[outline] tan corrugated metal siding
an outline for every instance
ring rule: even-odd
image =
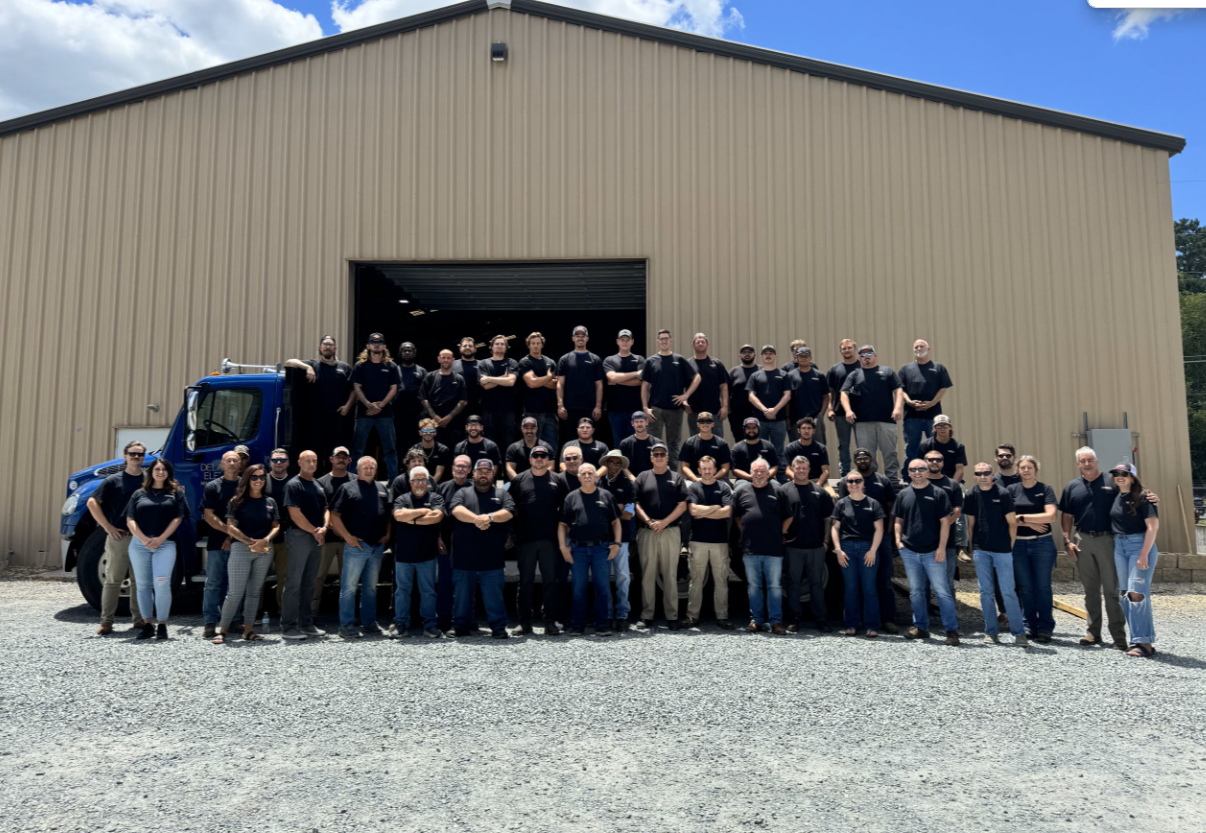
[[[1141,436],[1143,475],[1165,497],[1162,548],[1187,551],[1176,490],[1190,485],[1166,152],[1023,122],[527,15],[497,10],[0,139],[0,244],[6,377],[0,389],[0,454],[16,474],[0,484],[0,530],[17,563],[57,562],[57,515],[68,472],[110,456],[114,425],[164,424],[178,408],[182,387],[228,356],[255,362],[311,354],[319,332],[348,335],[348,260],[649,258],[649,329],[710,334],[716,354],[729,361],[742,341],[786,343],[805,336],[827,367],[842,336],[876,342],[886,365],[907,362],[914,337],[928,338],[956,381],[946,404],[974,461],[1007,439],[1044,461],[1043,478],[1058,487],[1071,476],[1083,411],[1100,427],[1120,427],[1124,410]],[[491,41],[510,45],[506,64],[489,62]]]

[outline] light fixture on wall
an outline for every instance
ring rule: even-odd
[[[507,58],[507,45],[504,43],[493,43],[491,46],[491,60],[494,62],[505,62]]]

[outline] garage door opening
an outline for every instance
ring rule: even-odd
[[[527,355],[526,336],[537,330],[546,336],[545,354],[555,361],[573,348],[571,333],[574,326],[585,325],[590,333],[589,349],[604,358],[617,352],[616,335],[620,329],[631,329],[635,339],[633,351],[646,356],[646,262],[642,260],[598,261],[503,263],[362,263],[353,265],[353,343],[344,352],[352,362],[372,332],[382,332],[395,358],[403,340],[416,343],[419,364],[430,371],[437,368],[436,356],[442,348],[454,349],[461,338],[471,336],[479,345],[477,359],[489,358],[488,339],[499,333],[509,338],[508,356],[518,361]],[[611,446],[610,431],[603,420],[598,436]]]

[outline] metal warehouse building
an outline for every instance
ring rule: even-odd
[[[59,563],[58,517],[69,472],[112,457],[118,429],[170,425],[184,389],[223,359],[260,363],[313,355],[320,333],[336,334],[346,360],[370,329],[384,329],[393,348],[413,330],[423,335],[420,362],[434,368],[434,344],[463,334],[450,313],[497,324],[505,334],[544,330],[554,357],[570,349],[570,324],[590,316],[595,352],[610,354],[616,329],[637,323],[639,352],[652,352],[652,332],[669,326],[685,351],[692,331],[708,332],[715,355],[732,364],[743,341],[779,345],[803,336],[828,368],[843,336],[877,344],[884,365],[910,362],[912,340],[926,337],[955,380],[944,404],[973,463],[1005,440],[1044,462],[1041,478],[1058,488],[1075,473],[1073,454],[1087,426],[1135,431],[1141,475],[1162,497],[1161,550],[1190,553],[1190,478],[1169,184],[1169,158],[1185,146],[1177,137],[527,0],[473,1],[0,124],[0,260],[5,378],[0,388],[0,453],[11,473],[0,482],[0,543],[16,563]]]

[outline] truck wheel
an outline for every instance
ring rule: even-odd
[[[104,578],[107,561],[105,554],[105,541],[107,536],[103,530],[98,528],[91,534],[80,548],[76,569],[77,579],[81,592],[88,604],[98,611],[100,610]],[[129,579],[123,582],[116,615],[125,617],[129,615]]]

